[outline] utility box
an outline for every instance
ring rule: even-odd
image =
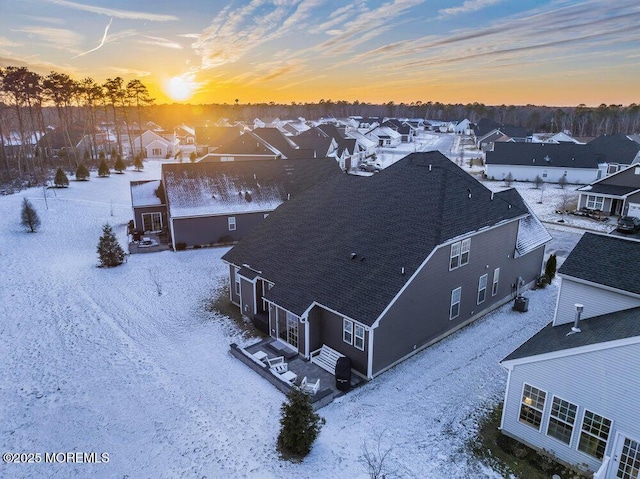
[[[529,299],[522,296],[517,296],[515,299],[514,303],[513,310],[520,312],[527,312],[528,310],[528,305]]]

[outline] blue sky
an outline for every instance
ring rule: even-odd
[[[100,82],[115,76],[142,79],[160,103],[175,100],[197,102],[303,102],[324,99],[375,102],[441,101],[449,103],[522,104],[533,103],[559,106],[638,103],[638,80],[640,72],[640,1],[560,0],[541,1],[525,0],[402,0],[341,2],[330,0],[157,1],[137,0],[0,0],[0,65],[24,65],[44,75],[52,70],[65,72],[78,79],[89,76]]]

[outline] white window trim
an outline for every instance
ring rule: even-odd
[[[453,289],[451,293],[450,308],[450,320],[457,318],[460,314],[461,293],[462,287],[458,287],[458,288]],[[457,312],[455,316],[453,316],[453,307],[456,303],[458,305]],[[454,297],[456,293],[457,292],[458,297],[456,302],[454,302]]]
[[[551,438],[566,446],[570,446],[573,440],[575,434],[577,421],[578,419],[579,405],[555,395],[552,395],[550,404],[549,409],[549,416],[546,422],[546,436]],[[563,420],[558,417],[553,416],[553,404],[555,399],[566,402],[576,407],[576,411],[573,424],[570,424]],[[549,434],[549,428],[551,423],[551,419],[555,419],[559,422],[572,427],[571,436],[570,434],[569,443],[565,443],[565,442]]]
[[[360,350],[364,352],[365,344],[365,328],[358,324],[354,324],[354,337],[353,346]],[[361,345],[358,344],[360,339]]]
[[[456,242],[451,245],[450,256],[449,269],[450,271],[456,269],[460,266],[460,248],[461,244],[460,242]],[[453,265],[452,264],[455,257],[455,266]]]
[[[471,238],[467,238],[467,239],[462,240],[461,244],[460,265],[461,266],[463,266],[469,263],[470,251],[470,246]],[[464,256],[466,253],[466,260],[464,260]]]
[[[586,206],[588,209],[601,210],[603,209],[604,203],[604,197],[595,195],[587,195],[587,199]],[[593,206],[588,206],[591,204]]]
[[[146,213],[142,213],[141,215],[142,223],[142,227],[144,231],[148,231],[153,232],[161,231],[162,227],[163,227],[162,214],[161,212],[148,212]],[[152,218],[154,217],[158,217],[159,219],[159,224],[160,228],[156,230],[152,229],[148,230],[145,230],[145,217],[148,217],[147,216]],[[151,225],[155,224],[153,220],[150,221]]]
[[[580,439],[583,433],[592,437],[602,440],[604,440],[598,436],[595,436],[591,433],[583,429],[585,419],[587,412],[597,415],[609,421],[609,434],[605,442],[604,453],[603,457],[606,456],[607,448],[614,429],[613,426],[613,420],[606,416],[585,407],[581,416],[581,420],[579,426],[578,438],[575,447],[577,451],[591,458],[598,460],[602,460],[586,452],[579,449],[580,443]]]
[[[488,280],[488,274],[485,274],[479,277],[478,286],[477,303],[478,305],[482,303],[486,300],[486,296]],[[480,299],[481,291],[482,293],[483,291],[483,297],[481,301]],[[484,279],[484,283],[483,285],[483,281]]]
[[[236,217],[228,217],[228,227],[229,231],[235,231],[237,226],[236,221]]]
[[[352,345],[353,343],[353,321],[343,318],[343,341],[348,344]]]
[[[525,425],[537,430],[537,431],[541,431],[543,425],[545,421],[545,409],[547,408],[548,400],[548,392],[542,389],[527,383],[523,383],[523,384],[520,396],[518,412],[517,418],[518,422]],[[524,403],[524,393],[526,386],[536,389],[541,392],[545,395],[544,401],[541,410],[532,405]],[[522,408],[525,404],[541,414],[540,419],[540,424],[537,428],[531,423],[521,420]]]
[[[235,268],[234,280],[235,284],[235,291],[238,296],[240,295],[240,278],[238,273],[239,273],[240,268]]]

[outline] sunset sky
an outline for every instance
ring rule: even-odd
[[[139,78],[150,90],[157,103],[179,101],[194,103],[317,102],[324,99],[380,103],[387,102],[441,101],[446,103],[527,104],[561,106],[640,103],[640,0],[397,0],[348,2],[329,0],[173,0],[0,0],[0,65],[25,66],[43,75],[52,70],[67,73],[77,80],[89,76],[100,82],[110,77]]]

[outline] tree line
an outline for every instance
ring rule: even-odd
[[[576,137],[594,137],[621,133],[628,134],[640,132],[640,105],[633,103],[627,106],[613,104],[590,107],[583,104],[571,107],[554,107],[531,105],[486,105],[478,102],[450,104],[430,101],[373,103],[325,99],[309,103],[293,102],[289,104],[267,103],[243,103],[237,98],[233,104],[191,105],[187,104],[155,105],[145,85],[138,78],[127,82],[121,77],[110,78],[101,84],[89,77],[77,81],[66,74],[52,71],[45,77],[24,67],[8,66],[0,69],[0,181],[17,180],[40,183],[52,169],[63,165],[71,171],[82,163],[95,166],[100,153],[115,156],[123,156],[122,138],[128,138],[130,146],[139,132],[133,126],[149,119],[169,130],[181,123],[193,126],[226,118],[231,123],[239,120],[251,125],[256,117],[263,120],[304,118],[310,120],[333,117],[344,118],[351,116],[374,117],[416,118],[448,121],[468,118],[472,123],[486,117],[499,123],[521,126],[532,132],[550,132],[567,131]],[[82,137],[89,145],[80,154],[75,147]],[[111,135],[106,135],[98,126],[109,125]],[[53,150],[53,138],[58,147],[63,144],[65,148]],[[53,132],[47,127],[51,125],[56,128]]]
[[[109,124],[113,126],[113,146],[108,149],[122,156],[122,138],[125,133],[132,145],[132,122],[136,121],[140,126],[144,108],[153,103],[146,86],[137,78],[127,82],[121,77],[110,78],[100,84],[90,77],[76,80],[66,74],[52,71],[46,77],[24,67],[8,66],[0,69],[0,157],[4,180],[25,179],[39,183],[52,168],[60,166],[56,153],[63,153],[70,169],[97,160],[101,143],[97,137],[102,133],[98,126]],[[88,144],[83,157],[79,159],[76,145],[84,137]],[[111,145],[111,135],[107,135],[107,144]]]

